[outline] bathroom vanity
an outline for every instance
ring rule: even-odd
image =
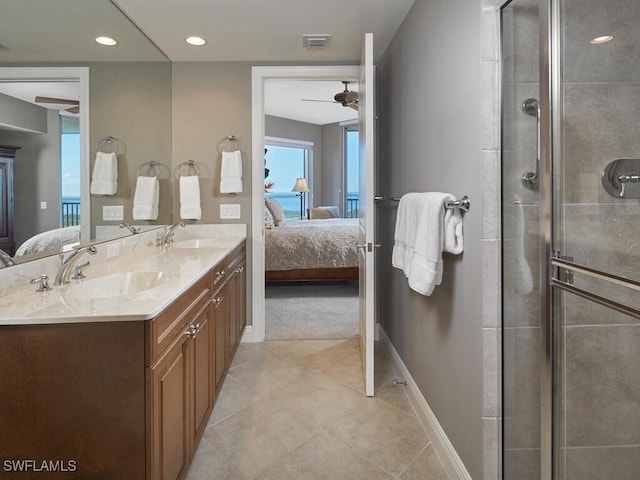
[[[172,480],[184,477],[209,417],[246,323],[246,241],[242,238],[230,242],[227,248],[202,248],[198,245],[159,253],[147,247],[152,259],[145,259],[144,266],[149,270],[154,263],[164,270],[166,281],[156,274],[150,287],[125,296],[109,295],[109,283],[143,276],[146,283],[153,276],[138,266],[111,265],[96,268],[103,276],[90,280],[97,283],[103,278],[103,287],[91,291],[78,284],[61,293],[49,292],[32,295],[53,295],[53,299],[42,300],[36,313],[0,321],[0,471],[12,478],[82,478]]]

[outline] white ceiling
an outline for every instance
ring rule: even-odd
[[[243,61],[258,64],[354,64],[359,62],[364,34],[373,31],[375,58],[380,57],[416,0],[137,0],[0,0],[0,62],[24,63],[29,62],[164,61],[181,62]],[[330,100],[343,88],[339,82],[318,82],[299,81],[289,84],[275,83],[267,85],[266,114],[322,125],[351,119],[356,111],[337,104],[314,102],[300,102],[301,98]],[[302,45],[302,34],[332,34],[328,47],[324,49],[305,49]],[[116,47],[99,46],[93,39],[99,35],[110,35],[120,40]],[[189,35],[200,35],[209,42],[203,47],[189,46],[184,40]],[[66,98],[67,92],[51,90],[48,96]]]

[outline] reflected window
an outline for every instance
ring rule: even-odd
[[[61,161],[61,225],[64,227],[80,225],[80,145],[79,118],[73,117],[61,116],[61,153],[60,157]]]
[[[352,124],[344,127],[344,153],[345,187],[344,192],[346,192],[345,201],[345,217],[350,218],[358,218],[359,188],[359,149],[358,124]]]

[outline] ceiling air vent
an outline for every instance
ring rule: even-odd
[[[324,48],[328,45],[331,35],[329,34],[303,34],[303,48]]]

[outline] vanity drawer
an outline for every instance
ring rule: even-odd
[[[175,301],[163,312],[149,322],[149,331],[148,338],[149,344],[146,365],[150,367],[160,356],[184,330],[191,320],[211,298],[211,289],[210,276],[206,275],[199,280]]]

